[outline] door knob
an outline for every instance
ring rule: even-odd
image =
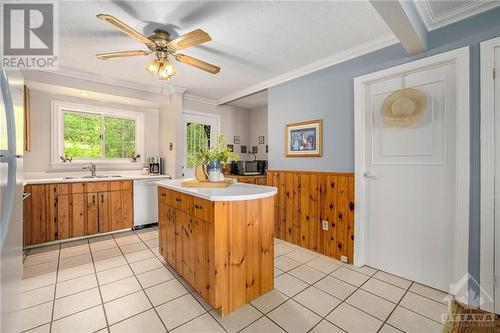
[[[365,172],[364,174],[363,172],[363,177],[370,179],[375,179],[377,178],[376,175],[370,172]]]

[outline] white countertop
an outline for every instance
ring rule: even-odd
[[[277,188],[275,187],[256,185],[236,182],[225,188],[210,188],[182,187],[181,183],[187,179],[172,179],[174,180],[156,181],[156,185],[173,190],[205,199],[211,201],[240,201],[258,199],[269,197],[271,197],[277,194]]]
[[[65,173],[56,173],[52,174],[48,173],[40,174],[33,174],[25,173],[23,183],[24,185],[39,184],[68,183],[88,182],[107,181],[130,180],[150,180],[170,178],[170,176],[166,175],[147,175],[127,173],[115,173],[117,172],[109,173],[104,172],[100,173],[98,171],[97,175],[104,175],[109,177],[89,178],[83,178],[81,174],[77,175]]]

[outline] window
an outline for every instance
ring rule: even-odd
[[[210,145],[210,136],[211,126],[197,123],[187,123],[186,141],[187,163],[187,168],[193,168],[195,165],[195,154],[209,149]]]
[[[104,162],[118,162],[124,159],[129,159],[143,151],[144,121],[144,114],[139,112],[100,108],[92,106],[79,105],[62,102],[53,102],[53,152],[52,161],[54,165],[61,162],[60,156],[67,156],[72,158],[73,162],[93,160]]]

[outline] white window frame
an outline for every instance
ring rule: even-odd
[[[93,158],[73,159],[71,163],[63,163],[59,156],[64,156],[64,127],[63,118],[64,112],[76,112],[129,119],[134,120],[136,125],[135,128],[135,139],[136,143],[135,152],[141,156],[135,164],[142,166],[143,156],[145,152],[145,116],[143,112],[134,111],[103,107],[59,101],[52,101],[51,114],[51,164],[53,168],[69,168],[73,165],[80,167],[90,161],[97,164],[114,165],[125,164],[130,165],[132,158]]]

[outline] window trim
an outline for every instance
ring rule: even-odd
[[[76,112],[129,119],[135,120],[136,124],[135,132],[136,142],[135,152],[141,156],[134,165],[141,166],[144,159],[145,147],[145,116],[144,112],[119,109],[67,102],[53,100],[51,104],[51,166],[54,168],[71,168],[71,164],[79,167],[91,161],[97,164],[114,165],[123,164],[132,165],[131,158],[93,158],[75,159],[70,163],[63,163],[59,157],[64,155],[64,132],[63,115],[65,111]]]

